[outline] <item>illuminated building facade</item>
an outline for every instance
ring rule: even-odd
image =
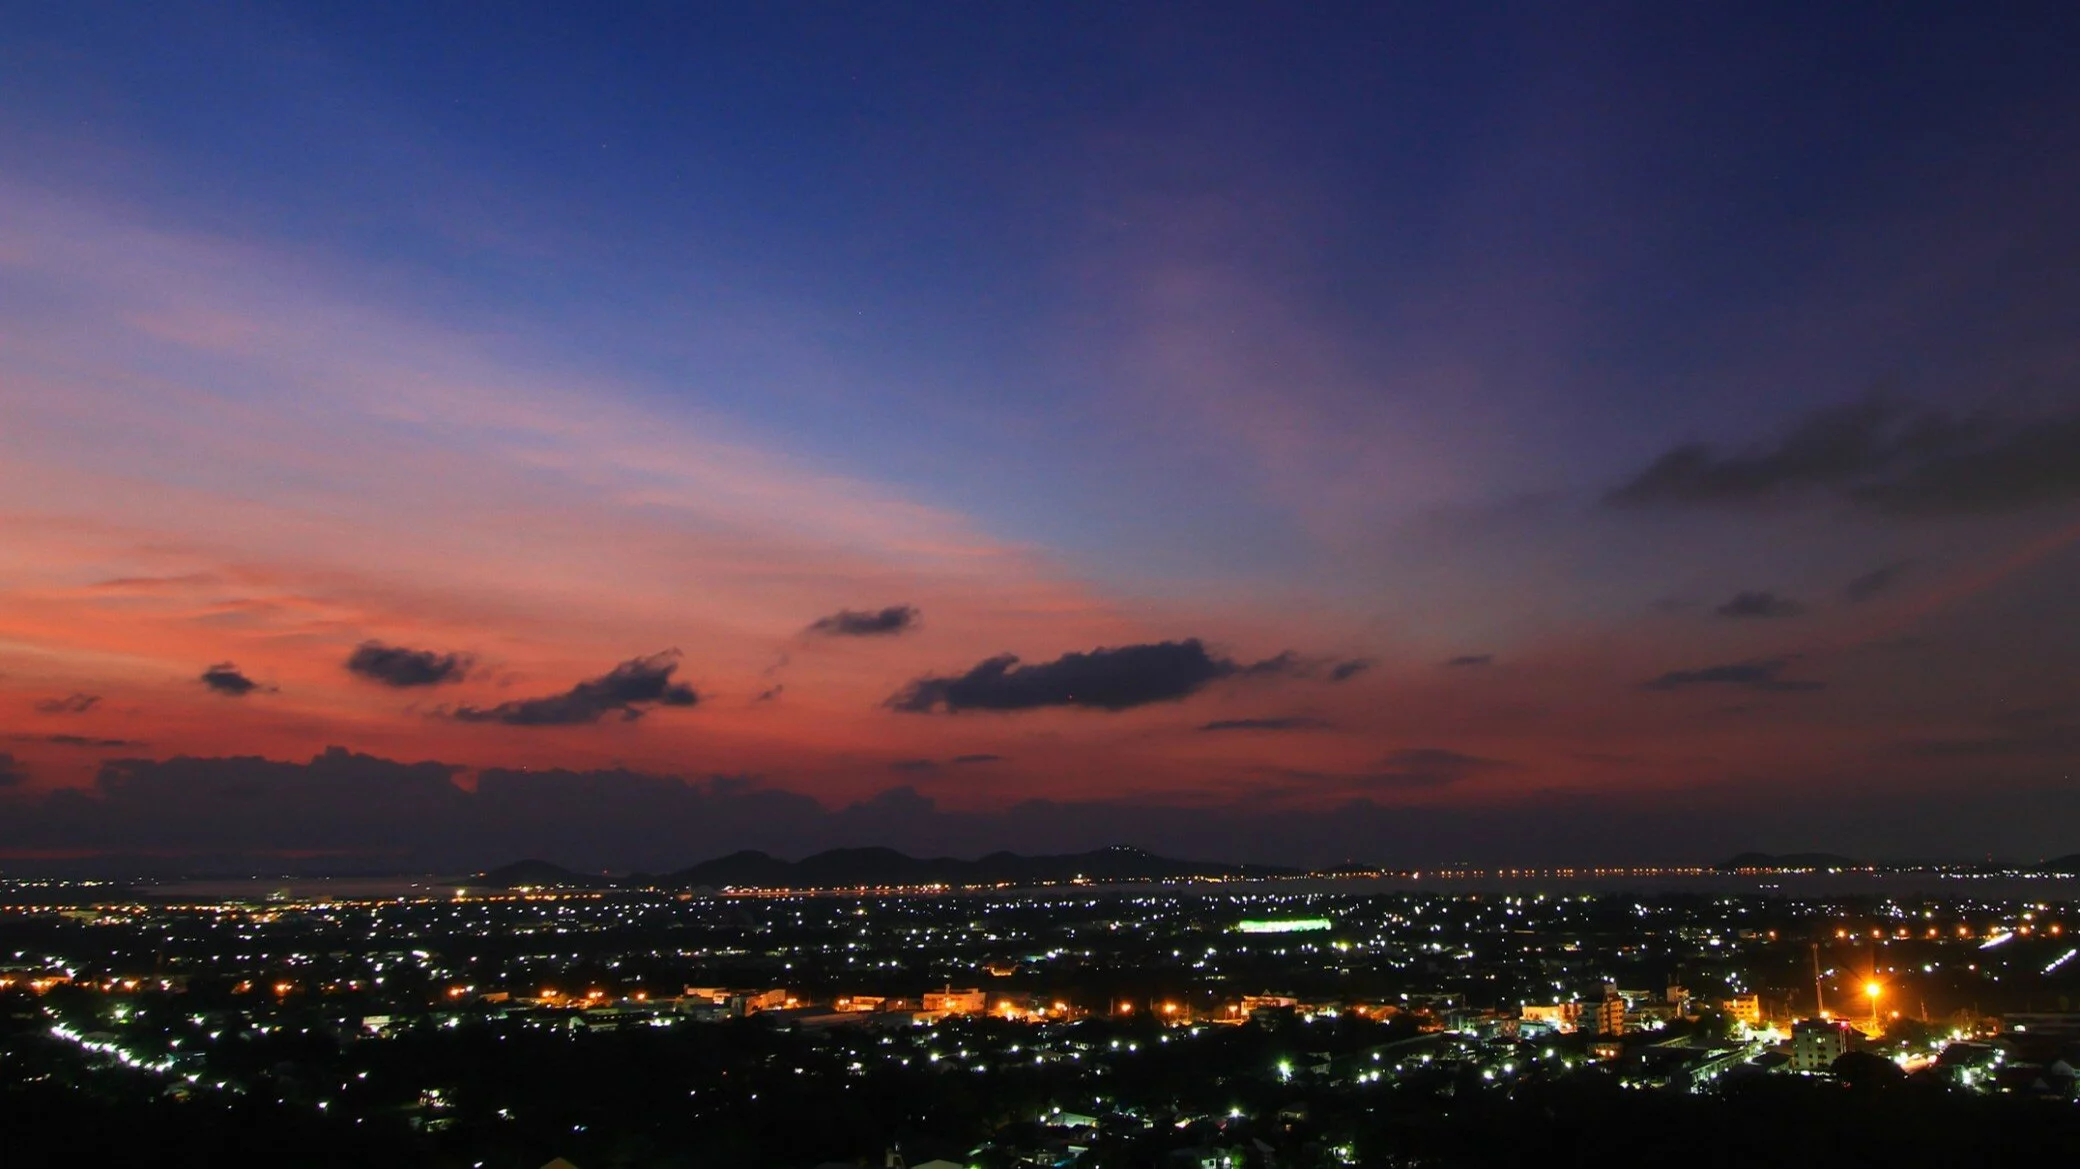
[[[1596,1033],[1600,1035],[1621,1035],[1625,1033],[1627,1009],[1626,1002],[1615,986],[1607,986],[1603,998],[1597,1007],[1596,1020]]]
[[[925,1013],[966,1014],[981,1014],[987,1011],[987,995],[979,987],[955,991],[950,987],[941,991],[926,992],[922,998],[922,1008]]]
[[[1542,1025],[1560,1033],[1571,1033],[1579,1028],[1582,1005],[1579,1001],[1553,1004],[1525,1004],[1520,1012],[1523,1023]]]
[[[1841,1021],[1808,1019],[1798,1022],[1793,1029],[1790,1069],[1799,1072],[1822,1072],[1830,1070],[1837,1059],[1848,1051],[1853,1028]]]

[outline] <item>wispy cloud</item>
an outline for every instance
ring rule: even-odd
[[[1984,413],[1960,415],[1937,409],[1918,409],[1874,399],[1816,411],[1779,438],[1730,453],[1705,442],[1674,447],[1606,497],[1617,506],[1746,506],[1780,501],[1802,494],[1826,492],[1863,506],[1902,515],[1923,516],[2003,512],[2080,499],[2080,411],[2025,418]]]
[[[1333,725],[1322,719],[1298,716],[1242,718],[1215,720],[1201,725],[1198,729],[1202,732],[1242,731],[1301,731],[1327,729]]]
[[[1778,657],[1668,672],[1641,684],[1642,690],[1671,691],[1700,686],[1724,686],[1771,692],[1808,692],[1824,689],[1824,682],[1786,679],[1781,676],[1792,664],[1792,658]]]
[[[146,747],[146,743],[132,739],[87,736],[63,733],[47,734],[19,734],[12,736],[13,741],[85,748],[106,749],[134,749]]]
[[[1416,747],[1397,750],[1382,760],[1382,769],[1371,777],[1373,783],[1405,787],[1440,787],[1458,783],[1481,773],[1509,769],[1515,765],[1505,761],[1438,747]]]
[[[1851,605],[1869,601],[1891,590],[1911,566],[1911,561],[1897,561],[1853,578],[1842,589],[1843,600]]]
[[[1766,590],[1743,590],[1716,608],[1718,616],[1732,618],[1786,618],[1801,615],[1805,610],[1804,605]]]
[[[78,714],[87,712],[96,706],[101,700],[99,695],[75,692],[66,696],[38,701],[34,706],[37,711],[48,714]]]

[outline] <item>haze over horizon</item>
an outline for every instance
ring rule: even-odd
[[[536,855],[579,868],[669,868],[746,847],[791,857],[842,844],[964,856],[1133,844],[1167,856],[1281,863],[1709,862],[1745,849],[1902,857],[2050,857],[2080,850],[2080,155],[2079,9],[2049,5],[1353,6],[1070,9],[794,6],[498,9],[382,3],[220,6],[77,3],[12,13],[0,72],[0,870],[121,858],[347,869],[474,869]]]

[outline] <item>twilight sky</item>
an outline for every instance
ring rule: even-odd
[[[105,858],[338,867],[480,866],[532,854],[590,867],[669,867],[725,851],[877,844],[956,854],[1134,843],[1178,854],[1278,861],[1708,861],[1734,848],[1824,848],[1876,856],[2048,856],[2080,841],[2080,77],[2073,5],[391,5],[41,5],[10,13],[0,55],[0,865]]]

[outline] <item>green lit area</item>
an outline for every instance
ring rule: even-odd
[[[1308,918],[1304,919],[1269,920],[1243,920],[1236,927],[1241,933],[1268,934],[1319,931],[1331,929],[1333,922],[1324,918]]]

